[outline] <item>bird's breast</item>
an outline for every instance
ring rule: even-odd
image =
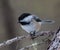
[[[36,31],[37,32],[40,30],[41,26],[39,23],[33,20],[32,22],[29,23],[31,24],[21,25],[22,29],[23,29],[27,32],[29,33],[32,32]]]
[[[21,25],[22,29],[23,29],[27,32],[29,33],[33,31],[35,31],[35,29],[34,25],[30,24],[28,25]]]

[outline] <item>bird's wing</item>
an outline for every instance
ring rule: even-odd
[[[40,18],[36,16],[35,15],[33,19],[37,22],[41,22],[43,20],[38,19]]]

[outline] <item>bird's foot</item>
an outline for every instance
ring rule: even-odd
[[[32,40],[36,38],[35,34],[30,34]]]

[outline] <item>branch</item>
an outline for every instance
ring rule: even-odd
[[[0,47],[2,47],[10,44],[14,42],[19,40],[20,39],[24,37],[22,36],[18,37],[16,37],[12,39],[5,41],[2,43],[0,43]]]
[[[53,41],[52,41],[47,50],[60,50],[60,27],[55,34]]]
[[[29,35],[22,35],[24,36],[19,36],[11,39],[3,42],[4,43],[0,43],[0,48],[6,46],[6,45],[10,45],[12,43],[16,41],[21,40],[25,38],[29,38],[31,36]],[[41,32],[36,34],[35,38],[40,37],[38,36],[50,35],[55,33],[51,31],[41,31]]]
[[[26,46],[18,50],[23,50],[28,49],[37,45],[39,45],[43,43],[43,42],[39,43],[34,43],[28,46]]]

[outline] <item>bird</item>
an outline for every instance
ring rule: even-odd
[[[29,13],[22,13],[18,18],[18,23],[20,23],[21,28],[26,31],[26,32],[30,34],[32,40],[33,38],[34,40],[34,37],[36,34],[41,28],[42,24],[46,23],[50,23],[50,24],[55,22],[51,20],[42,20],[37,16],[33,14]]]

